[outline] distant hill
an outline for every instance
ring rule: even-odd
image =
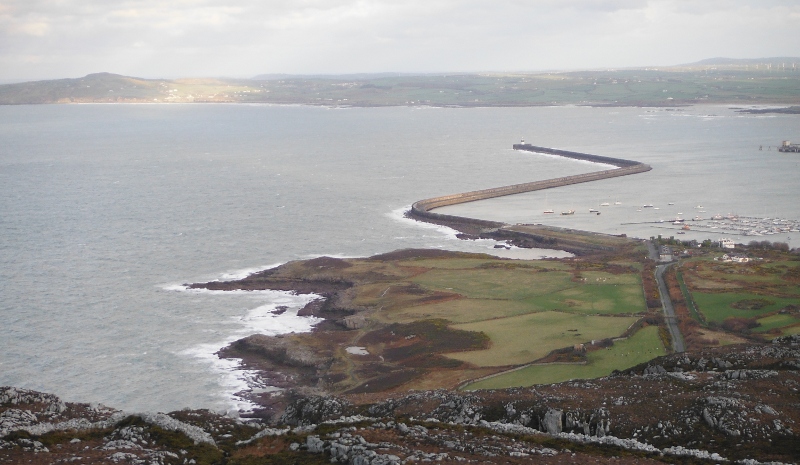
[[[694,63],[686,64],[680,66],[732,66],[768,64],[777,65],[786,63],[789,67],[793,62],[800,68],[800,57],[780,57],[758,58],[745,58],[741,59],[733,58],[717,57],[701,60]]]
[[[363,73],[341,74],[261,74],[253,77],[252,80],[274,80],[297,79],[341,79],[364,80],[384,78],[388,77],[411,76],[416,76],[421,75],[418,73],[382,72],[384,73]]]
[[[5,104],[57,103],[86,102],[131,102],[152,101],[157,97],[164,86],[165,81],[159,80],[149,80],[124,76],[108,73],[95,73],[81,78],[38,81],[0,85],[0,103]]]
[[[688,65],[631,69],[527,73],[474,73],[434,74],[370,73],[339,75],[309,75],[263,74],[251,79],[199,78],[185,79],[146,79],[109,73],[96,73],[80,78],[40,81],[0,85],[0,104],[107,103],[184,103],[203,102],[294,104],[329,106],[412,106],[469,107],[563,105],[642,106],[672,106],[705,103],[747,105],[800,105],[800,58],[778,58],[750,59],[714,58]]]
[[[175,80],[138,78],[103,72],[91,74],[81,78],[74,78],[28,82],[0,85],[0,104],[91,103],[148,103],[212,101],[234,102],[238,100],[230,95],[232,86],[238,86],[238,80],[201,79],[179,79]]]

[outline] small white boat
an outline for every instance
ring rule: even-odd
[[[613,204],[617,205],[621,205],[621,202],[619,201],[617,201]]]
[[[604,202],[599,205],[601,206],[608,206],[611,204],[608,202]]]
[[[562,210],[561,215],[574,215],[575,211],[573,210],[569,210],[567,211],[563,211]]]
[[[554,212],[554,210],[550,209],[543,211],[544,214],[553,214]]]
[[[653,208],[653,205],[651,204],[647,204],[643,205],[643,208]]]
[[[590,208],[589,211],[590,213],[594,213],[598,212],[598,210],[593,208]]]

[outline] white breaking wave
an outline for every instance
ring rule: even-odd
[[[405,216],[405,213],[411,209],[411,204],[394,210],[386,214],[386,216],[396,221],[419,228],[434,230],[440,233],[443,238],[446,239],[458,240],[457,235],[460,232],[450,227],[423,222],[421,222]]]
[[[260,383],[257,371],[243,369],[237,359],[223,359],[217,356],[218,351],[235,341],[253,334],[263,334],[271,336],[296,332],[310,332],[322,319],[310,316],[298,316],[298,311],[311,302],[322,297],[315,294],[297,294],[291,291],[261,290],[254,291],[240,290],[226,291],[202,289],[191,289],[183,285],[172,284],[161,287],[169,291],[209,294],[219,296],[248,295],[261,302],[257,307],[247,310],[245,314],[230,319],[231,325],[222,326],[235,328],[221,340],[196,345],[179,353],[207,366],[211,372],[216,373],[218,382],[222,389],[222,396],[230,406],[229,413],[250,412],[258,406],[237,394],[243,392],[280,390]]]
[[[390,218],[414,227],[435,230],[441,234],[436,238],[457,242],[437,245],[437,249],[447,247],[466,252],[483,253],[503,258],[524,259],[530,260],[535,259],[572,257],[573,254],[559,250],[549,249],[524,248],[508,245],[504,242],[491,239],[462,240],[457,237],[458,231],[452,228],[420,221],[405,216],[405,212],[409,211],[412,206],[405,206],[385,214]],[[503,248],[495,248],[499,244]]]
[[[263,271],[269,269],[275,268],[285,263],[281,262],[270,265],[259,267],[253,267],[230,271],[224,273],[217,279],[214,281],[222,281],[239,280],[247,277],[257,272]]]

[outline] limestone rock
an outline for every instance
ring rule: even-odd
[[[562,419],[563,413],[561,410],[553,409],[549,409],[542,420],[541,424],[545,431],[550,434],[557,434],[562,432],[563,428],[563,424]]]

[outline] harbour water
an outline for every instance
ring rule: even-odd
[[[594,171],[596,165],[510,150],[522,135],[533,144],[642,161],[654,167],[649,173],[611,180],[449,207],[446,212],[509,222],[537,222],[644,237],[662,233],[663,222],[680,212],[695,217],[694,206],[703,206],[708,216],[729,214],[800,220],[800,157],[757,149],[790,137],[799,128],[797,115],[744,115],[724,107],[697,107],[668,111],[663,109],[574,107],[454,109],[420,108],[331,109],[294,106],[238,105],[56,105],[0,107],[0,352],[0,384],[53,392],[70,401],[94,401],[132,411],[190,408],[235,409],[246,406],[232,394],[247,386],[248,374],[235,369],[235,362],[219,360],[213,353],[228,342],[254,332],[274,333],[307,330],[314,321],[294,316],[309,297],[278,293],[185,292],[182,283],[229,278],[291,260],[323,255],[364,256],[411,246],[494,252],[493,243],[457,241],[450,231],[401,218],[405,208],[421,198]],[[765,238],[798,246],[800,235],[791,232]],[[545,208],[577,210],[575,216],[543,215]],[[534,251],[531,256],[564,256],[557,251]],[[280,316],[270,312],[281,304],[291,308]],[[693,229],[686,237],[715,237]],[[601,209],[601,216],[587,214],[591,207]]]

